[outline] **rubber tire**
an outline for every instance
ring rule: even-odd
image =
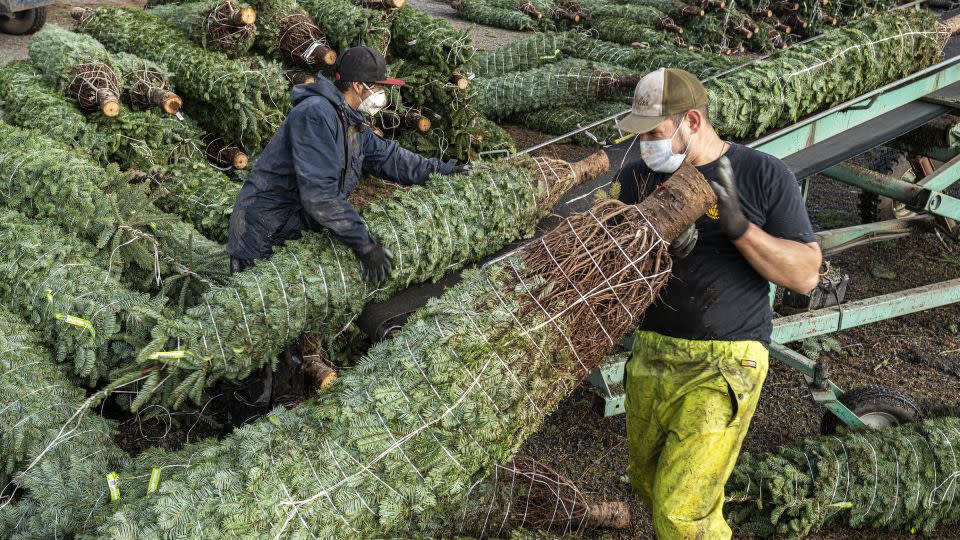
[[[47,17],[47,7],[34,8],[14,13],[12,16],[3,16],[0,20],[0,32],[12,35],[23,35],[32,34],[40,30],[45,24]]]
[[[894,201],[871,192],[861,190],[859,197],[859,210],[862,223],[873,223],[894,218]],[[870,169],[879,173],[899,178],[911,168],[909,164],[898,150],[886,147],[879,147],[871,150]]]
[[[922,415],[917,405],[907,396],[895,390],[879,385],[871,385],[846,392],[840,401],[858,416],[862,416],[872,412],[880,413],[890,416],[899,425],[920,420]],[[844,424],[829,410],[824,413],[821,423],[821,434],[826,435],[835,434],[838,428]]]

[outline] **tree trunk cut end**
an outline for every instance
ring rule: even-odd
[[[626,502],[618,501],[604,501],[590,504],[588,516],[588,523],[593,527],[597,528],[620,529],[625,529],[630,526],[631,518],[630,506]]]

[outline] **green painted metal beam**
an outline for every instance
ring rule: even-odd
[[[843,304],[841,308],[833,307],[774,319],[772,341],[779,343],[785,343],[837,332],[843,330],[913,313],[960,302],[960,278],[956,279]]]
[[[922,208],[926,201],[922,199],[926,190],[917,185],[858,166],[846,163],[842,163],[830,167],[822,171],[822,175],[862,189],[883,196],[905,203],[916,208]]]
[[[866,427],[862,420],[839,400],[845,393],[831,381],[827,379],[821,387],[814,385],[814,372],[816,363],[805,356],[782,345],[774,343],[770,348],[770,355],[790,367],[803,373],[808,383],[811,395],[816,402],[821,404],[848,426],[852,428],[862,428]]]
[[[933,173],[920,179],[917,184],[931,191],[943,191],[945,190],[960,180],[960,156],[956,156],[942,166],[937,168]]]
[[[960,80],[960,55],[933,66],[867,94],[856,98],[822,113],[815,115],[781,130],[752,142],[749,146],[775,156],[781,159],[832,137],[899,107],[924,97]]]
[[[890,220],[816,232],[817,239],[824,256],[830,256],[851,248],[878,242],[891,240],[908,236],[917,232],[926,232],[932,230],[934,221],[931,215],[919,215],[906,218]]]
[[[909,153],[928,157],[928,158],[945,163],[950,161],[960,154],[960,146],[951,147],[931,146],[923,146],[904,141],[896,141],[896,140],[884,145],[898,150],[904,153]]]

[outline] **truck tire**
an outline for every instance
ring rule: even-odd
[[[38,31],[44,26],[47,16],[47,7],[34,8],[6,15],[0,15],[0,32],[15,35],[21,35],[32,34]]]

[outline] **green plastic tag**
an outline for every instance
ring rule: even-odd
[[[842,502],[833,503],[828,506],[836,508],[848,509],[853,507],[853,503],[845,501],[840,501]]]
[[[120,493],[118,484],[119,482],[119,478],[116,472],[111,472],[107,474],[108,489],[110,493],[111,501],[118,501],[120,498]]]
[[[88,330],[94,338],[96,334],[93,324],[88,320],[70,315],[66,315],[58,313],[54,314],[55,319],[63,321],[68,324]]]
[[[147,493],[151,493],[157,490],[160,480],[161,470],[158,466],[152,469],[152,470],[148,486]]]

